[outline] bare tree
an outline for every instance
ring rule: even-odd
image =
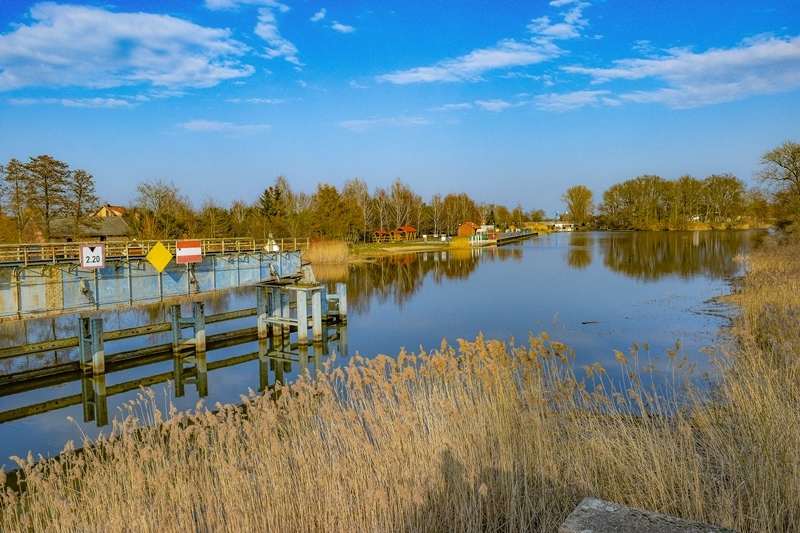
[[[769,186],[774,185],[782,186],[793,190],[793,194],[800,195],[800,144],[792,141],[785,141],[781,146],[765,153],[761,157],[760,163],[765,167],[757,172],[756,177],[761,183],[765,183]]]

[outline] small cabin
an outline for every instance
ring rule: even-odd
[[[390,235],[388,231],[381,229],[373,231],[373,242],[381,243],[389,241]]]
[[[471,236],[476,235],[478,231],[482,227],[470,221],[467,221],[458,226],[457,233],[458,236]]]
[[[393,242],[394,241],[405,241],[416,240],[418,233],[416,228],[409,226],[400,226],[391,232]]]

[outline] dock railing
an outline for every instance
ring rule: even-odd
[[[161,239],[140,241],[134,240],[97,242],[93,241],[10,244],[0,244],[0,265],[6,264],[11,265],[50,264],[78,262],[80,258],[79,254],[81,245],[104,245],[106,259],[117,260],[143,259],[159,241],[174,255],[176,251],[177,240]],[[220,238],[216,239],[200,239],[203,255],[219,255],[263,251],[271,252],[308,251],[309,238],[269,238],[265,239],[249,238]]]

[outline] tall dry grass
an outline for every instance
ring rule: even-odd
[[[309,244],[309,248],[304,255],[304,259],[314,264],[320,264],[324,263],[331,264],[348,262],[349,258],[348,244],[344,241],[333,241],[323,240],[321,241],[314,241]]]
[[[674,373],[656,375],[639,360],[640,346],[616,354],[628,377],[615,386],[598,364],[574,371],[569,348],[541,334],[523,346],[480,338],[427,353],[352,359],[346,367],[329,367],[324,374],[278,390],[277,400],[251,393],[242,407],[217,406],[218,413],[201,408],[191,414],[159,411],[162,401],[147,390],[129,404],[111,436],[90,444],[82,454],[67,449],[58,461],[19,460],[25,491],[2,495],[1,531],[160,531],[555,531],[583,496],[590,495],[677,516],[723,525],[744,532],[800,531],[800,401],[793,353],[798,329],[774,327],[765,341],[753,328],[767,320],[755,305],[792,309],[793,301],[771,299],[797,275],[793,253],[772,244],[748,258],[750,270],[742,292],[743,318],[730,345],[718,351],[716,370],[709,384],[673,352]]]

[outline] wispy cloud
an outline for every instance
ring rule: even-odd
[[[266,49],[267,58],[277,58],[282,57],[287,61],[298,66],[302,65],[298,57],[298,50],[293,43],[281,36],[277,23],[277,19],[274,13],[275,8],[269,7],[265,7],[258,10],[258,23],[255,29],[255,34],[265,40],[269,45]],[[279,5],[278,9],[282,11],[285,6]]]
[[[420,67],[379,76],[377,81],[386,81],[396,84],[443,81],[451,82],[458,81],[475,81],[480,79],[484,73],[491,70],[524,66],[542,62],[558,56],[561,52],[557,47],[549,44],[532,44],[522,43],[512,40],[505,40],[490,48],[474,50],[470,54],[454,59],[444,61],[429,67]]]
[[[322,9],[313,15],[310,20],[313,22],[317,22],[325,18],[326,14],[326,10],[327,9],[323,8]]]
[[[32,86],[75,86],[93,88],[103,88],[145,84],[170,88],[214,86],[224,80],[249,76],[254,72],[253,66],[241,64],[238,58],[250,50],[247,46],[231,38],[229,30],[208,28],[171,16],[140,13],[115,13],[97,7],[40,3],[30,8],[31,24],[16,26],[14,30],[0,37],[0,91]]]
[[[473,108],[473,104],[464,102],[466,103],[449,104],[445,104],[431,109],[433,111],[449,111],[461,109],[469,109]]]
[[[268,104],[272,104],[272,105],[284,103],[287,100],[283,99],[255,98],[248,98],[244,99],[238,98],[234,98],[226,100],[231,103],[245,103]]]
[[[546,111],[567,111],[580,108],[589,105],[619,105],[620,102],[610,97],[610,91],[598,90],[600,91],[578,91],[560,94],[555,93],[544,95],[539,95],[534,98],[534,104],[536,108]]]
[[[485,110],[498,112],[514,105],[503,100],[497,99],[487,101],[479,100],[475,100],[475,105]]]
[[[551,60],[560,56],[565,52],[553,42],[581,36],[580,30],[589,23],[582,15],[583,10],[591,4],[574,0],[555,0],[549,4],[555,7],[574,3],[573,8],[560,14],[564,22],[552,23],[549,17],[541,17],[533,20],[528,29],[534,34],[529,42],[512,39],[505,39],[493,47],[477,49],[463,56],[444,60],[431,66],[419,67],[379,76],[376,80],[399,84],[405,84],[427,82],[445,82],[478,81],[489,71],[527,66]]]
[[[432,124],[430,120],[420,117],[400,117],[398,118],[366,119],[367,120],[352,120],[340,122],[338,126],[357,132],[362,132],[384,126],[393,127],[408,127]]]
[[[560,13],[563,18],[563,22],[553,23],[549,17],[545,16],[535,19],[532,22],[528,27],[531,32],[539,36],[539,40],[557,39],[558,40],[578,38],[581,34],[581,29],[588,24],[588,20],[582,17],[582,13],[585,8],[591,5],[586,2],[578,2],[572,1],[554,1],[549,4],[556,7],[575,3],[573,8],[566,12]]]
[[[333,29],[341,33],[351,33],[355,31],[355,27],[343,24],[342,24],[336,21],[333,21],[332,28]]]
[[[13,105],[38,105],[42,104],[51,105],[61,105],[65,107],[103,108],[134,107],[136,104],[126,100],[111,98],[93,98],[71,99],[64,98],[60,99],[54,98],[12,98],[8,101]]]
[[[739,46],[728,49],[713,49],[698,54],[684,49],[669,50],[666,56],[644,59],[624,59],[615,61],[613,68],[589,68],[577,66],[563,67],[566,72],[590,75],[596,83],[605,83],[614,80],[635,81],[649,79],[660,81],[664,86],[651,90],[635,90],[621,91],[620,98],[635,102],[657,102],[676,108],[688,108],[736,100],[753,95],[783,92],[800,89],[800,35],[790,38],[762,37],[745,41]]]
[[[205,0],[205,6],[210,10],[233,9],[246,5],[259,6],[257,21],[254,31],[256,35],[266,41],[269,46],[265,47],[266,57],[271,59],[283,57],[287,61],[298,66],[303,66],[298,57],[298,50],[294,44],[282,36],[279,29],[275,12],[285,13],[289,11],[290,7],[275,0]],[[326,10],[322,9],[323,17]]]
[[[223,122],[203,120],[194,120],[176,125],[185,130],[195,132],[218,132],[238,134],[252,134],[260,132],[270,128],[270,124],[239,125],[227,122]]]

